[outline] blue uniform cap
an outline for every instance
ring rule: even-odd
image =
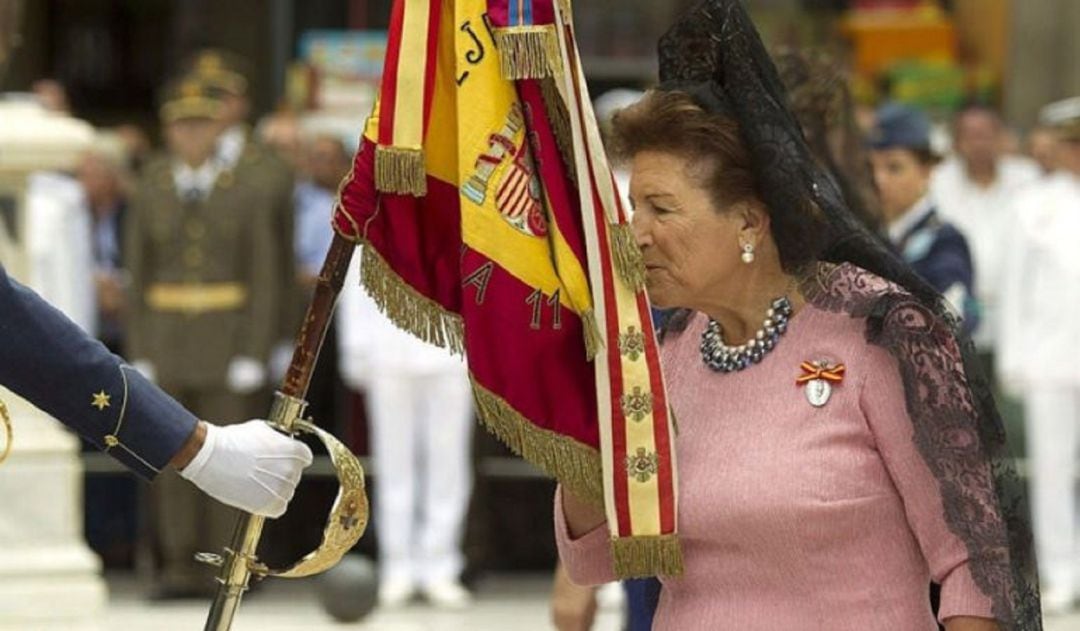
[[[929,119],[921,110],[897,103],[891,103],[878,108],[876,115],[877,120],[874,130],[870,133],[869,144],[874,149],[904,148],[918,150],[927,150],[931,148],[930,136],[931,126]]]

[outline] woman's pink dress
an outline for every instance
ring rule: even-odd
[[[865,320],[823,311],[808,304],[792,319],[789,330],[763,362],[739,373],[721,374],[709,370],[701,360],[698,344],[708,319],[697,313],[683,333],[670,335],[662,350],[671,401],[678,421],[679,527],[686,569],[680,578],[665,578],[654,627],[661,630],[728,629],[743,631],[935,631],[929,598],[930,580],[942,584],[941,621],[954,616],[991,617],[991,602],[972,581],[965,544],[948,530],[938,483],[916,448],[896,360],[886,351],[865,341]],[[572,541],[557,493],[555,517],[559,553],[573,581],[584,585],[614,581],[607,525]],[[823,408],[813,407],[797,382],[804,360],[846,365],[844,378]]]

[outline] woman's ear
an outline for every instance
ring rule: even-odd
[[[746,241],[755,245],[760,244],[769,230],[771,219],[764,204],[759,200],[753,199],[739,203],[736,211],[740,226],[739,228],[740,234]]]

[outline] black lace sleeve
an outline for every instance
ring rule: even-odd
[[[1022,485],[1007,451],[1003,426],[991,401],[980,401],[970,375],[977,374],[965,361],[965,353],[952,325],[900,287],[851,264],[836,266],[824,265],[804,283],[803,291],[809,302],[823,309],[867,319],[867,341],[886,350],[897,362],[917,450],[936,479],[940,489],[947,526],[967,547],[971,575],[978,588],[992,600],[994,616],[1009,630],[1026,631],[1041,629],[1034,557]]]

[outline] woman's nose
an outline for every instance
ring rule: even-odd
[[[634,214],[631,220],[631,228],[637,245],[643,248],[652,243],[647,219],[644,217],[644,213],[639,212]]]

